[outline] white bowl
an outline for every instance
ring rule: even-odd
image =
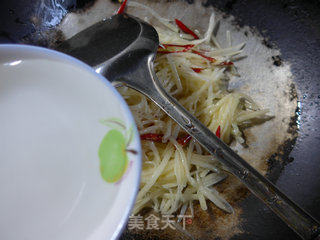
[[[11,240],[70,240],[75,239],[97,240],[116,239],[124,227],[134,204],[139,185],[141,169],[141,154],[139,136],[132,116],[126,103],[108,81],[93,71],[89,66],[67,55],[43,48],[19,45],[0,45],[0,194],[0,239]],[[130,131],[134,136],[129,139]]]

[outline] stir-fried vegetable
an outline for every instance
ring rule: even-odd
[[[233,57],[241,53],[245,43],[231,46],[231,33],[227,32],[227,40],[228,46],[222,47],[213,34],[215,23],[214,13],[210,17],[207,30],[204,35],[197,34],[178,19],[171,21],[164,18],[148,7],[139,3],[128,1],[128,7],[138,7],[144,9],[160,23],[155,26],[159,36],[160,44],[154,66],[157,75],[167,92],[174,96],[181,104],[227,144],[233,141],[244,142],[241,130],[242,126],[254,125],[256,119],[265,119],[266,110],[260,110],[256,103],[248,96],[241,93],[228,91],[228,80],[236,71]],[[212,156],[207,154],[200,145],[187,134],[152,102],[143,95],[129,88],[123,87],[118,90],[128,103],[134,116],[141,135],[143,155],[143,168],[140,189],[134,210],[134,214],[146,207],[150,207],[164,214],[171,214],[180,210],[179,214],[184,214],[189,207],[193,214],[193,202],[198,201],[203,211],[207,209],[207,199],[230,214],[234,211],[225,199],[214,189],[214,185],[218,184],[226,178],[227,174],[217,160]]]

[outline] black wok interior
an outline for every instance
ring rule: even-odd
[[[280,49],[281,55],[274,58],[274,65],[281,64],[281,61],[288,61],[291,65],[294,81],[298,90],[298,99],[301,105],[297,112],[300,116],[298,120],[300,121],[299,135],[296,142],[288,142],[283,151],[291,151],[289,157],[285,157],[286,166],[282,169],[278,168],[278,174],[269,177],[289,196],[308,211],[320,221],[320,135],[318,131],[320,123],[320,0],[300,0],[205,0],[202,4],[206,7],[213,6],[235,16],[239,25],[248,25],[259,30],[265,38],[264,42],[267,46]],[[88,7],[94,1],[86,0],[64,0],[44,1],[62,5],[54,11],[39,13],[44,19],[32,19],[38,9],[40,0],[11,0],[0,2],[0,43],[26,43],[46,46],[48,43],[42,33],[56,25],[67,11],[74,11]],[[244,209],[243,213],[245,233],[235,237],[232,239],[300,239],[269,210],[253,196],[251,196],[241,203]],[[122,239],[139,239],[139,237],[125,233]],[[189,4],[193,4],[193,0],[188,0]]]

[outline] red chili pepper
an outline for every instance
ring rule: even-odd
[[[143,140],[147,140],[155,142],[161,142],[162,140],[163,134],[151,133],[148,133],[140,135],[140,139]]]
[[[231,62],[223,62],[218,65],[222,66],[227,66],[235,64],[234,63],[230,61]]]
[[[178,27],[184,32],[193,36],[195,40],[196,39],[200,39],[199,38],[192,30],[187,27],[184,23],[177,19],[175,19],[175,21]]]
[[[178,47],[184,47],[184,49],[179,51],[162,50],[158,50],[157,53],[177,53],[186,52],[192,48],[193,47],[195,46],[193,45],[181,45]]]
[[[140,135],[140,139],[142,140],[146,140],[156,142],[161,142],[163,137],[163,134],[159,134],[147,133],[148,134],[144,134]],[[177,140],[177,141],[180,145],[184,146],[193,138],[189,135],[185,135],[187,136],[179,137]]]
[[[189,135],[185,135],[187,136],[179,137],[177,140],[177,141],[180,145],[184,146],[193,138]]]
[[[211,62],[215,62],[216,60],[216,59],[205,55],[200,52],[196,51],[197,50],[192,50],[192,52],[210,61]]]
[[[221,129],[220,125],[219,125],[216,131],[216,133],[215,133],[218,138],[221,138]]]
[[[205,69],[201,68],[191,68],[194,72],[199,73],[203,70]]]
[[[161,142],[162,140],[163,134],[159,134],[147,133],[148,134],[144,134],[140,135],[141,140],[147,140],[157,142]]]
[[[124,11],[126,6],[127,0],[124,0],[119,8],[117,12],[117,14],[122,14]]]

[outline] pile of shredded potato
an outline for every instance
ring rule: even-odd
[[[258,120],[266,119],[267,110],[261,110],[250,97],[241,93],[228,91],[228,82],[231,75],[237,74],[233,61],[235,56],[241,53],[246,44],[242,43],[232,46],[230,31],[226,33],[226,46],[222,47],[213,34],[215,23],[214,13],[211,15],[207,30],[203,36],[195,30],[192,35],[187,33],[172,21],[163,18],[146,6],[135,2],[128,2],[129,6],[144,8],[151,15],[160,23],[155,27],[159,35],[160,45],[155,63],[155,70],[158,77],[167,91],[173,96],[190,112],[226,143],[233,141],[244,143],[241,130],[245,126],[253,125]],[[122,87],[118,89],[129,105],[133,114],[142,139],[143,167],[140,189],[133,213],[137,213],[144,208],[149,207],[163,214],[184,214],[189,207],[193,216],[193,201],[198,201],[203,210],[207,210],[207,200],[229,213],[233,212],[232,206],[215,190],[214,186],[226,178],[227,174],[223,168],[215,158],[207,153],[200,145],[189,136],[172,120],[153,103],[143,95],[129,88]],[[195,34],[200,38],[195,38]]]

